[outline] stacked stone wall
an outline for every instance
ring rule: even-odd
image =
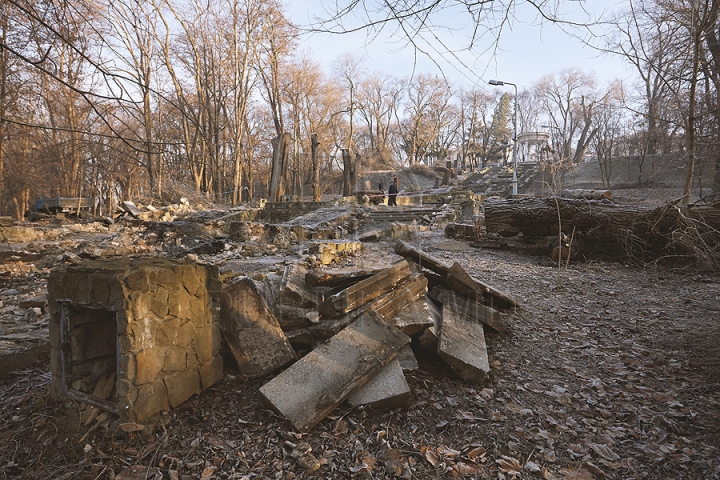
[[[160,411],[175,407],[221,379],[223,375],[218,314],[219,308],[214,298],[221,291],[217,269],[211,266],[148,257],[135,259],[94,260],[52,270],[48,284],[48,300],[50,311],[51,366],[53,377],[52,396],[61,399],[67,388],[62,381],[61,348],[61,317],[77,308],[105,310],[114,313],[119,343],[116,399],[121,420],[141,421]]]

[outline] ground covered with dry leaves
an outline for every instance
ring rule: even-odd
[[[49,398],[50,375],[47,364],[0,378],[0,478],[73,479],[353,478],[602,479],[720,479],[720,272],[599,262],[571,264],[560,269],[547,258],[523,255],[512,250],[480,250],[444,238],[440,230],[421,234],[411,242],[440,258],[458,261],[474,275],[517,298],[522,308],[507,318],[509,333],[486,333],[492,373],[482,386],[467,385],[435,355],[414,345],[421,369],[406,374],[415,399],[407,407],[391,411],[341,406],[308,434],[295,433],[287,420],[260,405],[259,387],[266,381],[241,379],[231,360],[226,360],[226,380],[132,432],[110,416],[85,427],[78,418],[85,407],[71,401],[53,405]],[[392,254],[392,242],[371,245],[364,257],[349,258],[352,263]]]

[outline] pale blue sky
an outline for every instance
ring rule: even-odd
[[[415,60],[412,48],[402,48],[402,41],[382,33],[370,41],[363,32],[339,35],[320,33],[303,35],[300,47],[310,51],[328,73],[334,61],[344,52],[355,52],[365,57],[369,69],[384,71],[401,77],[416,73],[438,74],[441,67],[446,77],[456,84],[471,85],[476,82],[490,89],[486,82],[491,78],[516,83],[520,89],[526,88],[544,75],[575,67],[587,72],[594,72],[600,82],[608,82],[616,78],[629,79],[634,75],[633,69],[619,59],[602,55],[561,30],[556,24],[537,22],[533,11],[523,1],[517,1],[515,14],[522,19],[503,31],[499,52],[484,52],[490,42],[482,41],[472,52],[465,50],[457,54],[464,67],[454,60],[455,68],[438,54],[433,55],[440,67],[420,53]],[[624,0],[587,0],[583,2],[559,0],[564,18],[581,23],[603,16],[607,16],[624,4]],[[466,45],[471,33],[466,18],[456,12],[447,12],[444,17],[436,17],[436,23],[453,26],[453,31],[438,29],[432,30],[448,47],[457,48]],[[333,5],[336,0],[289,0],[287,7],[290,19],[300,26],[311,24],[313,15],[322,15],[322,3]],[[438,42],[433,39],[433,44],[437,49]],[[337,0],[341,5],[345,0]]]

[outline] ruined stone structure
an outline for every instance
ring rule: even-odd
[[[66,396],[118,414],[122,421],[141,421],[160,411],[177,406],[193,395],[209,387],[223,378],[223,363],[220,354],[219,307],[214,298],[220,291],[217,268],[190,262],[179,262],[167,259],[147,257],[132,259],[91,260],[53,270],[48,281],[48,301],[51,314],[50,329],[52,383],[51,396],[56,399]],[[98,396],[99,385],[109,383],[104,399]]]

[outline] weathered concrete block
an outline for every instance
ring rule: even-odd
[[[307,286],[305,282],[305,278],[308,269],[296,264],[286,266],[279,288],[277,300],[279,304],[289,305],[307,308],[316,308],[319,302],[318,294]]]
[[[309,271],[305,277],[306,284],[310,287],[319,287],[346,288],[360,281],[379,273],[388,266],[378,266],[376,267],[353,268],[318,269]]]
[[[362,317],[301,359],[261,388],[260,392],[265,402],[286,417],[299,431],[307,431],[317,424],[348,396],[351,392],[364,383],[376,372],[392,360],[400,349],[410,342],[410,338],[391,327],[387,326],[377,313],[371,312]]]
[[[427,304],[431,314],[431,318],[433,321],[433,325],[425,330],[419,338],[419,343],[422,348],[431,351],[437,351],[438,342],[442,321],[442,308],[435,305],[432,301],[428,301]]]
[[[448,365],[467,382],[478,384],[482,383],[490,370],[483,328],[481,324],[459,313],[450,306],[445,305],[443,309],[443,315],[438,344],[438,353]]]
[[[328,265],[339,259],[343,256],[360,251],[362,248],[362,242],[346,241],[329,241],[327,242],[316,242],[309,245],[309,252],[315,254],[319,257],[321,264]]]
[[[419,367],[417,359],[410,345],[408,345],[399,351],[397,359],[400,362],[403,372],[413,371],[418,369]]]
[[[430,297],[438,301],[444,305],[450,305],[453,309],[490,327],[499,332],[503,332],[507,329],[498,311],[469,298],[458,295],[452,291],[441,287],[434,287],[430,293]]]
[[[400,283],[408,278],[411,274],[407,261],[403,261],[391,267],[390,267],[371,277],[361,281],[330,297],[321,304],[318,309],[321,314],[328,316],[335,316],[344,314],[361,306],[387,293]]]
[[[427,328],[432,327],[434,323],[431,312],[424,295],[426,287],[423,289],[417,289],[415,294],[411,289],[409,298],[416,297],[409,304],[398,313],[388,320],[389,324],[394,326],[404,333],[409,336],[413,336],[423,332]],[[420,274],[419,278],[425,278]]]
[[[406,404],[412,396],[410,389],[403,373],[403,369],[399,360],[395,358],[367,381],[367,382],[354,391],[348,398],[348,402],[349,406],[367,405],[378,408],[397,408]]]
[[[266,375],[296,359],[296,353],[285,336],[277,320],[258,291],[254,281],[248,277],[241,277],[225,289],[222,305],[220,322],[222,333],[228,344],[241,372],[246,376],[257,377]]]

